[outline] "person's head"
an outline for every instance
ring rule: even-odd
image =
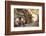
[[[21,20],[21,17],[19,17],[19,20]]]

